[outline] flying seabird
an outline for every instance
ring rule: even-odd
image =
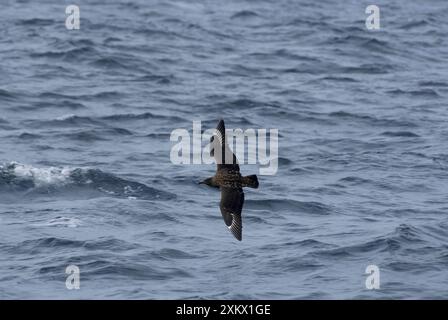
[[[221,192],[220,210],[222,214],[225,223],[237,240],[242,241],[242,221],[241,214],[244,201],[244,196],[243,187],[258,188],[259,184],[258,179],[256,175],[251,175],[243,177],[240,173],[240,169],[236,157],[230,149],[227,143],[226,138],[224,121],[220,120],[214,133],[210,140],[211,142],[211,155],[215,158],[217,165],[217,170],[214,176],[206,179],[200,183],[216,188],[220,188]]]

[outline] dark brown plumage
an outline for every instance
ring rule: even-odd
[[[243,177],[240,173],[240,169],[236,157],[230,149],[226,141],[224,120],[220,120],[214,134],[211,139],[211,155],[215,158],[217,165],[217,170],[214,176],[204,180],[202,183],[213,187],[220,188],[221,192],[220,210],[222,214],[225,223],[237,240],[242,241],[242,221],[241,214],[244,202],[244,196],[243,187],[247,187],[258,188],[258,180],[256,175]]]

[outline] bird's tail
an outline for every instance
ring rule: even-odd
[[[258,188],[259,184],[258,179],[256,175],[251,175],[243,177],[243,186],[245,187]]]

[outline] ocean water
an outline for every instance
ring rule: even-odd
[[[2,0],[0,8],[0,299],[9,299],[335,299],[434,299],[448,298],[448,41],[448,3],[444,0],[412,1],[378,0],[382,29],[370,32],[365,26],[367,1],[235,1],[143,1],[111,0],[42,1]],[[279,132],[279,165],[277,175],[259,176],[260,188],[247,190],[243,213],[243,242],[236,241],[224,225],[219,209],[219,192],[196,183],[214,173],[215,165],[173,165],[170,160],[170,133],[177,128],[192,130],[192,121],[201,119],[204,129],[213,128],[221,117],[229,128],[277,128]],[[80,5],[80,30],[65,29],[65,7],[70,4]],[[71,264],[80,269],[80,289],[67,290],[65,270]],[[380,289],[366,289],[366,267],[375,264],[380,272]],[[243,174],[258,173],[257,166],[240,166]]]

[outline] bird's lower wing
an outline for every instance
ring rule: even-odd
[[[229,188],[221,187],[221,196],[220,209],[224,220],[229,229],[237,240],[242,241],[242,221],[241,214],[244,201],[244,193],[242,188]]]

